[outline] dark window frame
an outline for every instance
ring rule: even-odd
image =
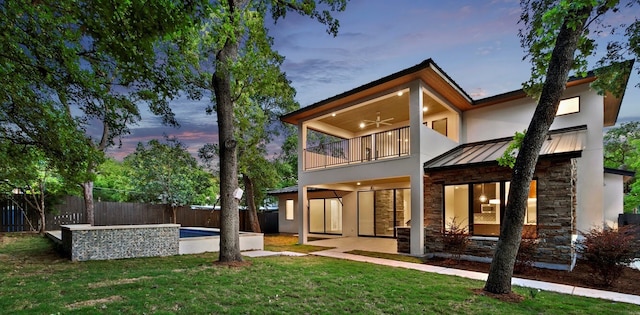
[[[447,228],[446,215],[447,213],[445,208],[446,202],[446,186],[467,186],[468,192],[468,205],[467,218],[468,224],[467,229],[471,237],[499,237],[499,235],[483,235],[474,233],[474,219],[473,210],[474,192],[473,185],[484,184],[499,183],[500,187],[500,192],[499,196],[500,200],[500,220],[499,229],[501,232],[501,226],[503,221],[506,208],[506,201],[505,199],[506,191],[505,187],[507,182],[511,182],[511,180],[496,180],[492,181],[469,182],[454,184],[447,184],[441,183],[442,187],[442,202],[441,206],[442,214],[442,232]],[[536,187],[535,191],[536,201],[536,214],[535,233],[537,238],[539,225],[539,203],[538,178],[534,177],[531,181],[536,181]]]
[[[564,98],[566,99],[561,99],[560,102],[567,100],[578,98],[578,110],[574,112],[570,112],[562,114],[558,114],[556,113],[555,117],[560,117],[569,115],[576,114],[581,112],[581,100],[580,96],[573,96],[575,97]],[[558,110],[560,109],[560,105],[558,105]]]

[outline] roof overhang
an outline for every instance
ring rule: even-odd
[[[463,90],[438,66],[434,63],[432,59],[428,59],[419,64],[345,92],[287,114],[282,116],[280,121],[296,125],[300,122],[334,111],[344,108],[360,100],[368,98],[385,92],[397,90],[402,90],[407,84],[416,80],[420,80],[437,91],[449,102],[460,109],[464,110],[472,108],[473,101],[469,95]]]
[[[623,176],[623,182],[627,182],[632,179],[635,175],[634,171],[623,170],[619,169],[609,168],[605,167],[604,169],[604,173],[609,174],[611,174]]]
[[[439,93],[450,103],[462,111],[474,109],[529,97],[522,89],[512,91],[478,100],[474,100],[430,58],[419,64],[350,90],[284,115],[280,117],[281,121],[292,124],[297,125],[302,121],[308,120],[353,105],[359,101],[385,92],[402,90],[408,83],[419,79]],[[623,98],[624,92],[618,97],[609,92],[604,92],[604,116],[603,123],[605,127],[615,125]],[[585,84],[590,84],[597,79],[595,71],[591,71],[584,77],[570,77],[567,83],[567,88]],[[625,78],[624,86],[627,85],[634,61],[630,60],[621,63],[622,67],[629,71]]]

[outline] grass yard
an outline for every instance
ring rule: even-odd
[[[527,298],[521,303],[507,303],[473,293],[473,289],[482,288],[482,282],[409,270],[313,256],[301,257],[275,257],[247,259],[251,264],[244,267],[222,267],[213,265],[216,254],[189,255],[168,257],[73,263],[57,254],[48,240],[35,235],[21,234],[6,234],[0,237],[0,307],[3,314],[54,314],[119,313],[138,314],[149,313],[170,314],[174,313],[191,314],[225,313],[232,314],[433,314],[640,314],[640,306],[541,292],[532,298],[527,289],[516,289]]]

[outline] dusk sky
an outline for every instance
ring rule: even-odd
[[[296,100],[304,107],[393,73],[415,65],[430,57],[475,100],[518,89],[530,74],[530,64],[522,59],[524,53],[520,45],[518,35],[520,11],[519,1],[502,0],[478,1],[352,0],[344,13],[334,15],[340,20],[339,35],[335,38],[327,34],[324,26],[313,20],[290,13],[276,24],[267,26],[275,40],[274,48],[286,58],[283,68],[297,92]],[[190,152],[195,152],[206,143],[217,142],[217,118],[204,113],[209,99],[196,102],[184,99],[172,102],[172,107],[181,125],[179,129],[162,126],[160,119],[144,112],[140,124],[132,126],[132,134],[122,139],[123,147],[108,150],[108,154],[120,159],[134,150],[137,143],[162,138],[164,134],[176,137],[188,146]],[[640,120],[640,88],[636,87],[640,79],[634,70],[627,89],[617,123]],[[616,16],[615,24],[632,22],[640,13],[637,5],[633,10],[621,10]],[[598,38],[601,50],[605,47],[608,37]],[[593,60],[589,68],[596,67]]]

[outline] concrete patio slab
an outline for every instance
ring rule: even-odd
[[[247,251],[240,253],[244,256],[255,258],[256,257],[265,257],[276,256],[280,256],[280,253],[271,251],[258,250],[256,251]]]
[[[284,251],[279,253],[283,256],[290,256],[297,257],[308,256],[308,254],[293,252],[288,251]]]
[[[396,239],[386,238],[360,237],[339,237],[335,238],[331,238],[306,242],[309,245],[328,247],[336,247],[329,251],[344,252],[355,250],[371,251],[373,252],[397,254],[397,243]]]
[[[254,251],[248,251],[242,252],[242,255],[245,256],[254,258],[259,257],[283,256],[293,256],[298,257],[303,256],[307,256],[307,254],[293,252],[285,251],[281,252],[277,252],[261,250],[258,250]]]

